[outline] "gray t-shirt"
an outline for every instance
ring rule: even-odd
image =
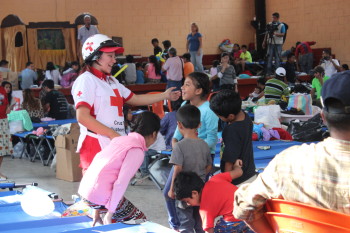
[[[80,27],[78,31],[78,34],[77,39],[80,40],[82,45],[83,45],[86,40],[87,39],[91,36],[99,33],[99,32],[96,26],[92,25],[91,24],[89,29],[87,29],[85,25],[81,27]]]
[[[133,63],[127,63],[125,64],[129,66],[125,69],[125,78],[126,84],[133,84],[135,83],[137,78],[136,71],[136,65]]]
[[[231,65],[229,65],[225,70],[223,73],[223,77],[221,78],[220,79],[220,86],[226,84],[235,84],[236,75],[234,67]],[[221,66],[217,66],[218,72],[221,72],[222,68]]]
[[[203,181],[205,181],[206,175],[206,167],[212,164],[212,160],[209,146],[207,144],[204,140],[200,139],[191,139],[185,138],[180,141],[174,146],[170,160],[170,164],[178,165],[182,166],[182,171],[187,171],[185,172],[191,171],[196,173],[200,176]]]

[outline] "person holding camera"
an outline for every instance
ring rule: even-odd
[[[267,46],[267,58],[268,56],[267,65],[267,75],[272,74],[272,63],[273,57],[275,60],[275,68],[279,67],[280,66],[282,46],[284,42],[283,38],[286,32],[286,29],[284,24],[279,21],[280,14],[276,12],[272,14],[272,22],[271,22],[267,25],[267,29],[264,40],[262,46],[264,50]]]
[[[330,50],[326,49],[324,49],[322,53],[322,59],[320,60],[320,64],[324,69],[325,71],[325,75],[329,77],[333,77],[331,76],[336,73],[341,71],[341,68],[338,60],[332,58]]]

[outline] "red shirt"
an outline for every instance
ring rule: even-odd
[[[6,110],[7,110],[8,105],[8,101],[7,94],[4,88],[5,87],[0,86],[0,119],[4,119],[7,118]]]
[[[241,50],[237,50],[239,51],[235,51],[233,52],[233,56],[236,60],[237,57],[239,59],[242,52]]]
[[[301,43],[296,47],[295,56],[298,57],[299,53],[302,55],[309,53],[312,53],[312,50],[310,46],[316,44],[316,42],[314,41],[310,42],[303,42]]]
[[[232,179],[228,171],[214,176],[206,183],[202,191],[201,198],[200,211],[200,215],[202,220],[202,224],[203,230],[207,231],[209,229],[214,227],[215,218],[222,215],[225,221],[235,222],[240,220],[235,219],[232,213],[233,211],[234,193],[238,188],[231,183]]]

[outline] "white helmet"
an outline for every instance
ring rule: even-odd
[[[92,61],[98,59],[99,56],[96,56],[98,52],[98,51],[105,52],[114,52],[119,54],[124,52],[124,48],[120,47],[117,43],[107,36],[102,34],[95,34],[87,39],[84,43],[82,47],[82,55],[85,62]]]

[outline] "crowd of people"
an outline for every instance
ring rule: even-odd
[[[186,52],[181,59],[169,40],[163,41],[164,51],[156,38],[151,41],[155,51],[146,64],[134,63],[133,55],[128,55],[119,67],[126,66],[124,74],[115,78],[111,74],[116,73],[116,55],[124,53],[124,49],[106,35],[96,33],[88,38],[81,30],[81,54],[85,63],[81,69],[78,62],[72,62],[61,71],[51,62],[47,64],[44,81],[40,84],[43,89],[40,100],[35,98],[30,88],[38,81],[33,62],[28,62],[20,77],[24,96],[22,108],[27,110],[32,118],[40,118],[45,115],[57,119],[66,119],[69,113],[69,106],[63,94],[55,89],[56,84],[71,88],[77,119],[80,125],[78,148],[83,177],[78,191],[82,198],[80,202],[70,207],[63,216],[72,216],[75,208],[83,206],[93,209],[93,225],[140,219],[146,219],[146,215],[123,196],[129,183],[140,167],[141,177],[148,176],[149,157],[158,150],[157,144],[166,149],[172,149],[170,163],[172,167],[163,191],[170,227],[178,232],[273,232],[263,215],[266,199],[279,198],[311,204],[349,214],[349,188],[348,169],[350,165],[350,99],[346,88],[350,86],[350,72],[336,60],[332,58],[330,51],[324,50],[320,65],[312,69],[311,42],[298,42],[295,50],[286,55],[288,61],[280,67],[280,57],[286,28],[279,20],[279,14],[272,15],[277,31],[265,36],[264,45],[268,47],[267,73],[274,74],[269,80],[259,79],[255,91],[246,97],[254,101],[264,97],[266,104],[282,104],[290,92],[289,87],[299,82],[294,71],[300,70],[313,75],[311,94],[314,98],[314,103],[322,108],[322,118],[329,128],[331,137],[320,143],[293,147],[276,156],[261,175],[257,174],[254,160],[252,139],[253,121],[242,109],[242,102],[237,81],[237,70],[244,72],[252,61],[252,56],[245,45],[234,44],[233,53],[221,53],[221,61],[214,61],[208,75],[204,71],[202,63],[203,52],[202,36],[196,23],[191,24],[191,32],[187,35]],[[6,116],[13,104],[11,97],[11,83],[3,82],[0,92],[0,129],[2,137],[0,141],[0,166],[4,155],[11,154],[12,149]],[[131,106],[143,106],[169,99],[172,111],[162,119],[152,112],[142,112],[134,118],[131,113]],[[158,83],[166,79],[167,87],[163,93],[136,95],[122,84]],[[219,122],[223,123],[221,150],[220,174],[212,176],[213,161],[218,140]],[[85,17],[86,24],[92,21],[90,17]],[[219,91],[209,98],[213,90]],[[0,172],[0,178],[7,178]]]

